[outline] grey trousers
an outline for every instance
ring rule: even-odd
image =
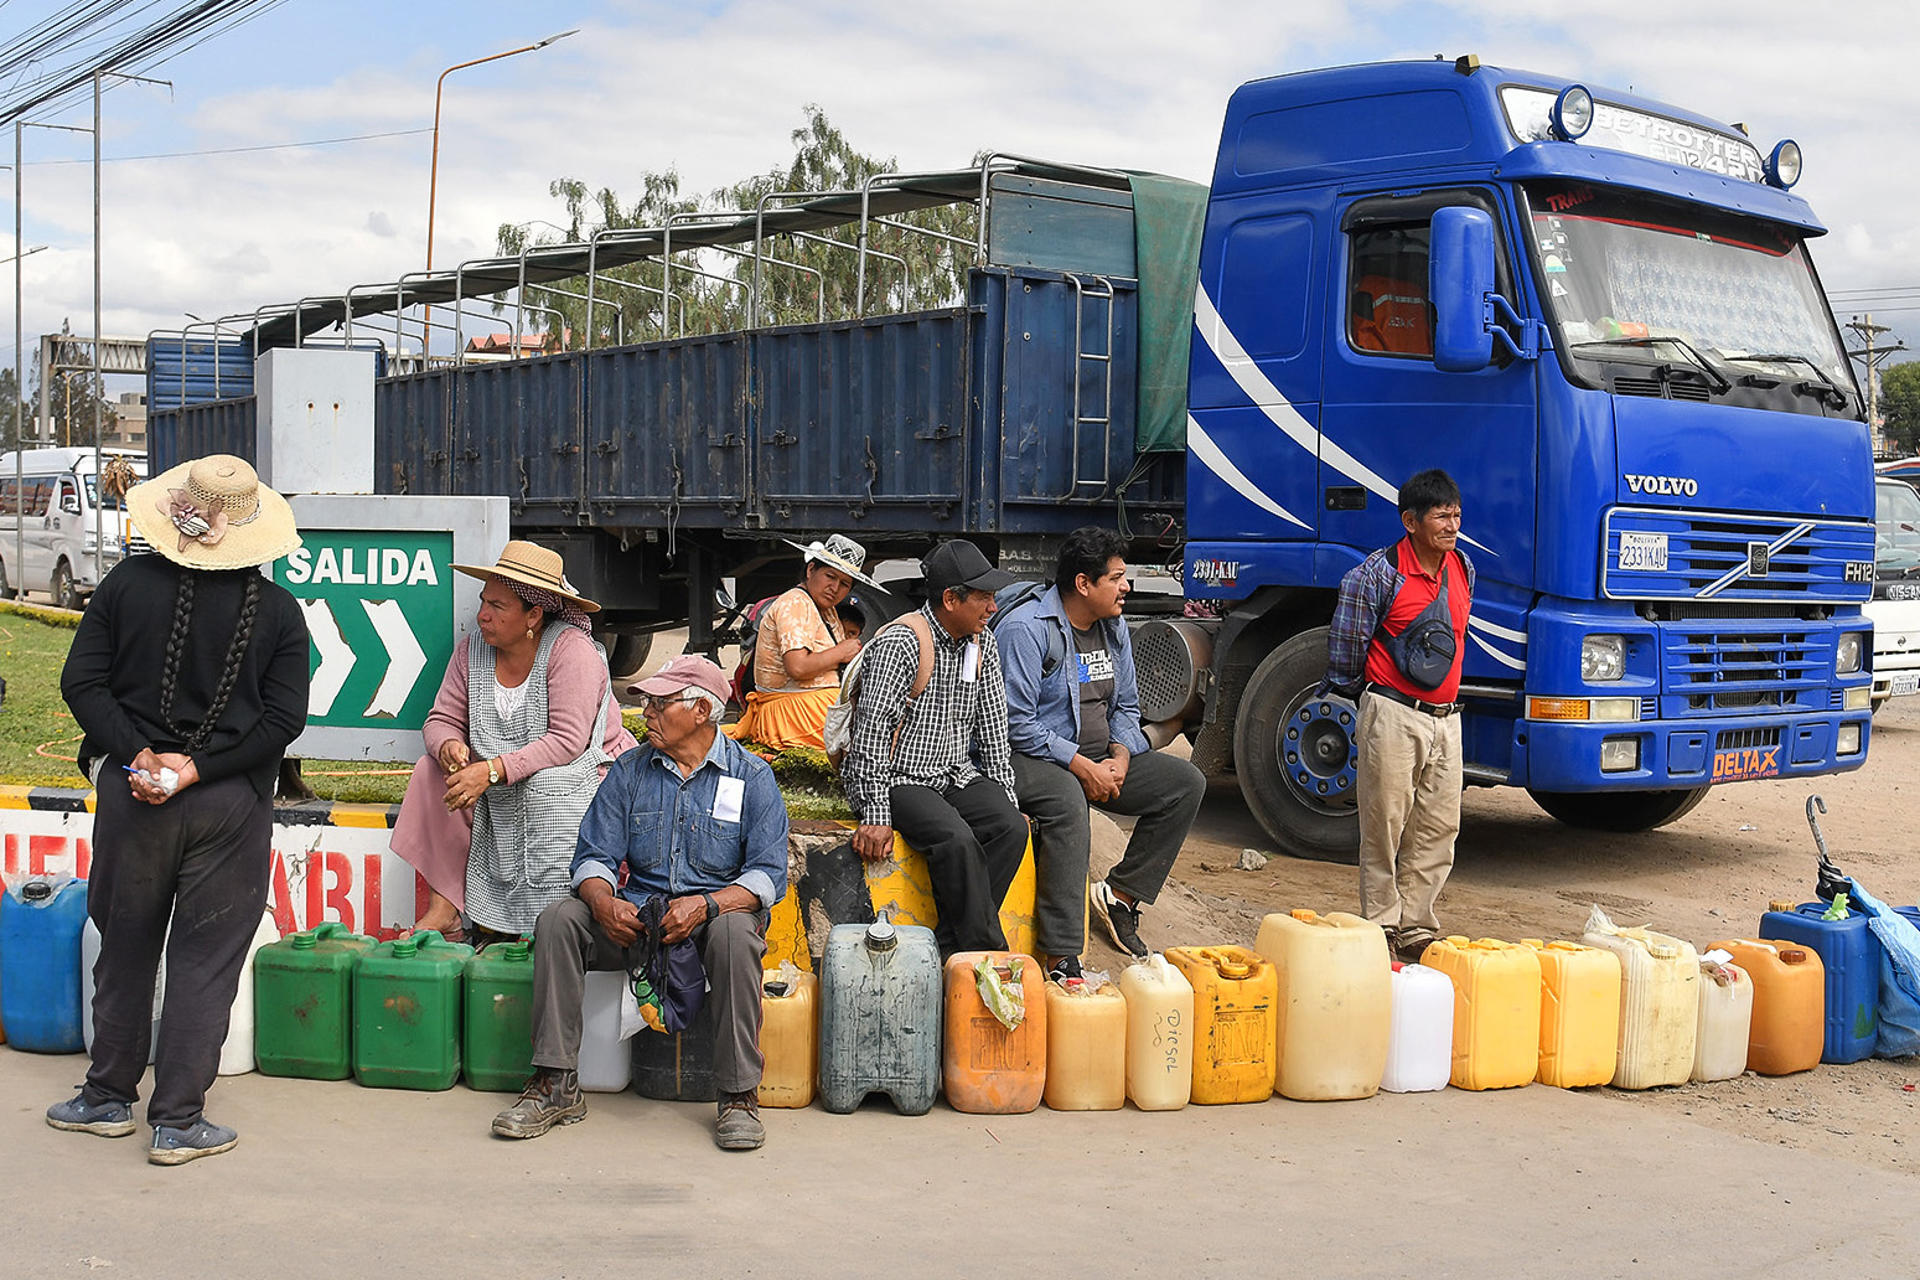
[[[272,807],[244,775],[195,785],[156,807],[134,799],[114,761],[101,772],[87,908],[101,935],[101,951],[94,969],[94,1049],[83,1093],[87,1102],[135,1102],[149,1056],[156,972],[164,943],[169,974],[154,1061],[154,1087],[146,1110],[149,1124],[185,1129],[201,1118],[207,1091],[214,1081],[241,973],[267,901],[272,860]]]
[[[1021,809],[1033,819],[1036,830],[1037,898],[1035,916],[1035,948],[1047,956],[1078,955],[1084,947],[1086,892],[1090,852],[1089,799],[1077,778],[1064,766],[1016,752],[1011,757]],[[1176,861],[1205,794],[1205,776],[1189,762],[1154,750],[1131,757],[1125,782],[1116,798],[1099,806],[1110,812],[1139,817],[1122,859],[1106,876],[1107,883],[1146,904],[1154,901]]]
[[[610,940],[600,929],[586,903],[571,895],[544,908],[536,923],[532,1062],[535,1066],[575,1070],[582,1033],[582,1005],[586,972],[627,969],[628,950]],[[762,1017],[762,968],[765,951],[764,912],[728,912],[696,928],[692,937],[700,950],[710,986],[705,1000],[713,1005],[715,1083],[722,1093],[746,1093],[758,1090],[764,1064],[759,1042]]]

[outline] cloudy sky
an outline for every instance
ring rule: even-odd
[[[1910,314],[1877,300],[1876,315],[1920,338],[1920,175],[1909,136],[1920,107],[1920,15],[1900,0],[1874,0],[1821,10],[1774,0],[1621,0],[1560,19],[1560,6],[1504,0],[1359,4],[1336,0],[1190,0],[1189,4],[980,0],[954,7],[868,0],[607,0],[508,4],[490,0],[294,0],[168,64],[173,90],[123,84],[105,97],[105,331],[139,336],[151,329],[394,277],[423,265],[434,83],[441,69],[578,26],[581,33],[546,49],[450,76],[443,113],[435,262],[488,253],[499,222],[561,216],[547,184],[561,175],[628,191],[642,170],[678,166],[688,190],[704,190],[783,161],[804,104],[817,101],[860,149],[918,168],[955,167],[982,148],[1207,179],[1228,94],[1249,78],[1342,63],[1475,52],[1487,63],[1575,76],[1747,124],[1762,151],[1792,135],[1806,151],[1805,195],[1832,231],[1814,250],[1828,291],[1913,288]],[[90,187],[85,138],[29,129],[24,177],[25,244],[50,246],[25,261],[26,334],[91,325]],[[20,0],[0,7],[0,27],[22,25],[54,4]],[[12,346],[11,316],[0,323],[0,351]],[[284,145],[383,134],[333,145]]]

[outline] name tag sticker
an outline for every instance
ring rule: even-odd
[[[719,821],[736,823],[741,820],[744,796],[744,780],[732,777],[724,777],[718,780],[712,814],[713,818]]]
[[[977,639],[969,641],[963,653],[960,679],[966,683],[973,683],[977,679],[981,658],[980,644]]]

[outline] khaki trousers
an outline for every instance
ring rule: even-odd
[[[1361,914],[1405,944],[1439,936],[1435,904],[1452,867],[1459,824],[1462,782],[1460,715],[1436,717],[1368,691],[1361,696],[1358,729],[1358,811],[1361,841],[1359,858]]]

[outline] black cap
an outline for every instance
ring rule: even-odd
[[[992,567],[978,548],[970,542],[958,539],[939,543],[921,563],[929,597],[937,597],[947,589],[955,587],[996,591],[1017,581],[1013,574]]]

